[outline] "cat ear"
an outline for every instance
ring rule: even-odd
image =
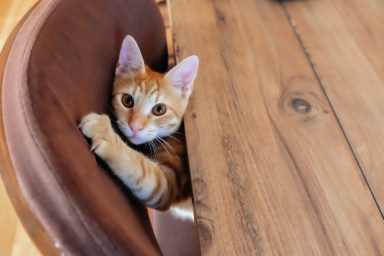
[[[164,79],[175,88],[179,90],[184,97],[188,97],[192,91],[194,81],[196,77],[199,64],[199,58],[194,55],[189,57],[188,57],[182,61],[174,67],[166,74]]]
[[[127,74],[130,76],[135,76],[141,74],[145,72],[145,66],[143,58],[140,51],[139,47],[133,37],[128,35],[123,41],[119,56],[118,63],[115,72],[116,75]]]

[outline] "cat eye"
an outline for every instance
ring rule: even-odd
[[[122,98],[122,100],[121,100],[123,105],[128,108],[132,108],[134,105],[134,101],[133,97],[129,94],[124,94]]]
[[[158,105],[157,103],[154,107],[153,106],[152,113],[157,116],[161,116],[161,115],[165,114],[166,110],[166,106],[164,104],[160,103]]]

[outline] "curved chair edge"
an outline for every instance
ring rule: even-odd
[[[41,252],[45,255],[60,255],[60,254],[47,233],[41,224],[31,210],[22,194],[20,187],[15,175],[14,167],[12,163],[7,144],[5,141],[5,135],[2,108],[2,86],[4,71],[10,51],[18,33],[26,20],[40,2],[39,0],[23,17],[17,24],[10,34],[1,51],[0,58],[0,123],[1,121],[0,130],[0,141],[2,142],[0,145],[0,175],[8,196],[13,207],[23,226],[31,239]]]

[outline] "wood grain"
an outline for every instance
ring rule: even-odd
[[[169,15],[168,6],[165,1],[161,0],[157,1],[157,2],[164,21],[164,23],[166,30],[167,47],[168,53],[168,67],[169,69],[173,67],[175,64],[175,59],[173,43],[172,37],[172,33],[170,23]]]
[[[185,120],[196,214],[203,255],[384,255],[384,223],[373,197],[338,122],[280,3],[276,1],[262,0],[225,1],[183,0],[171,0],[170,5],[177,61],[194,53],[200,57],[201,63],[194,93]]]
[[[384,31],[383,27],[384,21],[384,1],[378,0],[361,1],[357,0],[342,0],[338,1],[324,0],[326,1],[290,2],[285,3],[285,7],[289,15],[296,26],[299,36],[311,58],[312,63],[317,73],[350,143],[361,167],[369,183],[383,214],[384,210],[384,158],[382,157],[384,149],[384,117],[383,113],[384,107]]]

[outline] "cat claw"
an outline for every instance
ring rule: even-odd
[[[93,142],[90,150],[93,152],[101,145],[102,141],[103,140],[100,139],[96,140]]]

